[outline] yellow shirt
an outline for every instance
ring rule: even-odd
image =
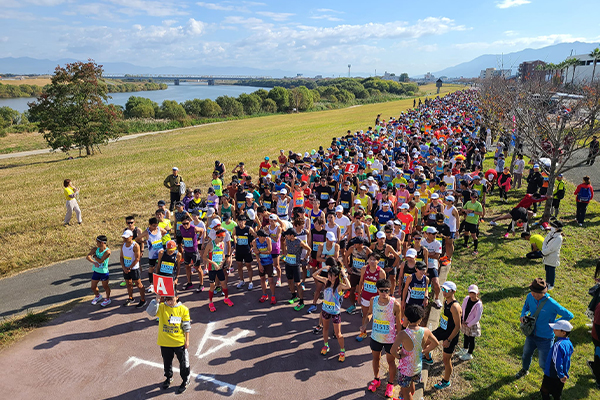
[[[164,219],[160,222],[158,224],[159,227],[164,229],[168,232],[170,232],[170,231],[172,227],[171,222],[169,219],[163,218]],[[163,245],[167,245],[165,244],[172,239],[169,233],[167,233],[167,234],[162,236],[162,241]]]
[[[182,347],[185,343],[185,337],[184,332],[181,327],[182,322],[190,321],[189,309],[185,305],[180,304],[172,308],[162,302],[159,306],[157,314],[159,318],[159,329],[157,343],[159,346],[170,347]]]
[[[65,189],[64,187],[64,194],[67,201],[74,199],[74,198],[69,197],[73,194],[74,194],[74,190],[70,187],[66,187]]]

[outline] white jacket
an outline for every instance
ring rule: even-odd
[[[560,251],[562,244],[563,239],[561,233],[555,231],[549,233],[545,238],[542,247],[541,251],[543,256],[543,262],[545,265],[557,267],[560,263]]]

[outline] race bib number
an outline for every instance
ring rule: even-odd
[[[213,185],[213,188],[215,191],[216,192],[220,191],[221,189],[220,185]]]
[[[182,318],[177,316],[170,316],[169,320],[169,324],[173,325],[177,325],[181,324],[182,320]]]
[[[130,267],[132,263],[132,261],[131,257],[127,257],[125,256],[123,257],[124,259],[124,264],[126,268]]]
[[[472,212],[470,213],[468,213],[467,216],[469,217],[473,217],[476,215]]]
[[[353,267],[359,270],[364,266],[366,262],[365,261],[364,259],[354,258],[353,259]]]
[[[173,273],[174,269],[174,263],[172,262],[161,262],[161,265],[160,272],[166,274],[170,275]]]
[[[321,193],[320,199],[323,200],[329,200],[329,194],[327,193],[323,193],[325,192]]]
[[[376,283],[372,281],[369,281],[365,280],[364,283],[364,291],[370,293],[377,293]]]
[[[182,222],[178,221],[176,223],[176,229],[179,233],[180,231],[180,227],[182,226]]]
[[[448,326],[448,318],[443,314],[442,313],[440,320],[440,328],[446,330]]]
[[[444,224],[449,225],[450,221],[450,218],[445,216],[444,219]]]
[[[183,243],[184,247],[188,248],[192,248],[193,246],[193,238],[188,238],[184,237],[183,239]]]
[[[327,313],[331,314],[335,312],[335,303],[333,302],[326,301],[324,300],[322,304],[323,304],[322,309]]]
[[[152,242],[152,248],[155,249],[162,249],[163,245],[162,244],[162,240],[159,240]]]
[[[219,264],[223,261],[224,255],[223,249],[219,251],[217,251],[213,252],[212,257],[212,261],[218,264]]]
[[[341,204],[344,209],[348,209],[349,207],[349,202],[345,201],[341,201]]]
[[[428,258],[428,262],[429,268],[437,268],[437,259]]]
[[[265,201],[264,200],[263,205],[267,210],[270,210],[271,208],[272,203],[267,201]]]
[[[238,236],[237,239],[237,244],[240,245],[248,245],[248,237],[246,236]]]
[[[437,240],[441,245],[443,241],[443,238],[436,238],[436,242]]]
[[[386,335],[389,334],[390,330],[390,323],[391,322],[382,320],[374,319],[373,322],[373,326],[372,328],[374,332]]]
[[[385,260],[381,259],[378,262],[378,266],[383,269],[384,267],[385,269]]]
[[[324,243],[322,242],[313,242],[313,251],[318,251],[318,247]]]
[[[285,257],[285,262],[289,264],[290,265],[296,265],[297,260],[296,259],[296,255],[292,254],[287,254]]]
[[[426,288],[422,287],[412,287],[410,290],[410,298],[413,299],[419,299],[421,300],[425,298],[425,294]]]

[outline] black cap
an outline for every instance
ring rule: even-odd
[[[295,233],[294,229],[290,228],[291,229],[287,229],[284,233],[284,236],[293,235],[295,238],[296,234],[296,231]]]

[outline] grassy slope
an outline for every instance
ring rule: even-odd
[[[19,79],[11,80],[0,80],[1,85],[2,84],[9,85],[20,85],[24,84],[33,85],[44,86],[51,83],[51,79],[49,78],[30,78],[32,79],[28,79],[18,80]]]
[[[449,391],[430,393],[432,399],[539,399],[538,393],[543,374],[538,365],[535,356],[528,376],[517,381],[512,377],[521,367],[521,358],[525,337],[519,332],[518,321],[531,279],[546,276],[541,260],[529,261],[524,256],[530,249],[530,244],[520,238],[520,229],[515,237],[503,238],[508,221],[501,221],[499,227],[493,227],[487,223],[481,224],[482,238],[479,245],[479,255],[475,257],[460,244],[448,278],[459,286],[457,297],[461,302],[470,284],[477,283],[481,291],[484,308],[482,323],[483,336],[476,340],[475,358],[470,363],[460,363],[455,373],[455,384]],[[585,324],[590,321],[583,315],[591,298],[586,292],[593,284],[593,275],[598,254],[598,238],[600,234],[600,205],[594,201],[588,208],[586,228],[579,228],[575,222],[575,202],[572,194],[575,188],[573,184],[567,183],[566,195],[561,204],[559,218],[565,223],[560,265],[557,269],[556,287],[550,295],[576,315],[572,323],[575,328],[571,336],[575,349],[570,373],[571,377],[566,383],[563,398],[572,399],[589,399],[598,398],[598,392],[594,387],[593,379],[585,361],[593,358],[593,346]],[[509,193],[509,205],[498,202],[497,190],[488,203],[487,221],[492,216],[507,212],[526,194],[524,188]],[[437,382],[431,381],[428,386]]]
[[[343,135],[347,130],[364,128],[374,123],[374,117],[379,113],[385,116],[397,115],[400,111],[413,106],[411,99],[322,112],[279,115],[242,120],[149,136],[119,143],[114,143],[102,148],[103,153],[90,157],[67,160],[63,154],[44,155],[0,161],[0,208],[12,211],[4,213],[0,230],[0,245],[5,250],[0,262],[0,276],[66,259],[85,255],[98,234],[106,234],[110,239],[109,246],[117,246],[124,217],[130,213],[138,216],[141,226],[155,210],[156,201],[169,196],[162,183],[174,165],[178,166],[188,186],[206,188],[214,160],[219,159],[229,168],[243,160],[253,173],[264,155],[276,156],[281,148],[303,151],[330,143],[331,137]],[[62,228],[61,223],[64,214],[64,199],[62,195],[62,181],[68,177],[81,189],[80,204],[85,225]],[[446,86],[445,92],[454,89]]]
[[[43,149],[48,148],[47,144],[42,135],[37,132],[27,132],[23,133],[7,133],[5,137],[0,137],[0,154],[4,154],[34,150]]]

